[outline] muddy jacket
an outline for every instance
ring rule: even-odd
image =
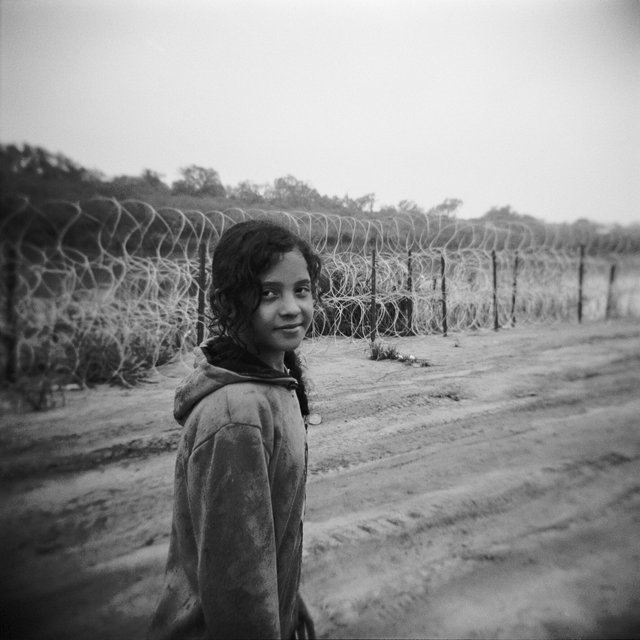
[[[306,432],[295,390],[297,381],[287,375],[274,370],[230,342],[218,339],[197,350],[196,368],[176,390],[175,417],[184,427],[176,458],[173,521],[163,594],[152,623],[150,639],[257,638],[290,638],[293,633],[301,565],[302,533],[306,475]]]

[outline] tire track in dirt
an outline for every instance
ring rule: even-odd
[[[330,549],[335,549],[346,543],[378,543],[381,539],[453,525],[470,518],[475,519],[494,515],[526,501],[536,499],[560,488],[566,491],[580,489],[585,484],[593,480],[594,471],[605,473],[621,465],[637,464],[640,459],[640,452],[630,456],[616,452],[607,452],[597,457],[563,464],[557,467],[546,467],[543,471],[524,480],[519,469],[510,473],[495,473],[490,477],[484,476],[480,488],[476,484],[477,480],[468,485],[459,485],[454,488],[425,493],[392,506],[386,505],[380,509],[359,512],[355,515],[339,517],[317,524],[308,521],[305,530],[305,554],[318,556]],[[640,480],[624,490],[624,497],[633,495],[640,490]]]
[[[515,515],[526,518],[525,511],[537,506],[536,502],[491,517],[498,524],[502,524],[508,533],[501,537],[487,536],[478,520],[472,524],[481,533],[462,538],[455,529],[442,528],[438,533],[449,537],[451,542],[445,551],[436,544],[423,548],[413,560],[419,568],[407,577],[414,565],[406,565],[397,582],[387,573],[384,587],[374,594],[363,594],[359,601],[330,601],[328,623],[321,633],[322,637],[502,637],[634,637],[637,632],[639,599],[632,567],[637,567],[640,545],[636,542],[628,548],[637,527],[640,508],[640,488],[637,484],[628,490],[612,494],[610,500],[571,509],[564,504],[563,513],[543,526],[512,527]],[[600,626],[593,613],[604,608],[611,613],[607,626]],[[584,550],[595,542],[604,550],[600,555]],[[611,594],[603,603],[602,592]]]
[[[385,409],[370,407],[367,415],[346,419],[339,429],[332,425],[310,447],[313,453],[309,492],[310,509],[305,530],[305,584],[319,603],[322,636],[356,637],[364,629],[395,629],[432,589],[470,570],[471,564],[499,562],[497,555],[461,541],[481,522],[507,518],[512,539],[519,529],[513,522],[517,514],[546,507],[550,500],[557,501],[556,515],[540,531],[570,527],[575,521],[598,521],[600,511],[629,502],[636,503],[640,485],[628,476],[639,477],[640,445],[635,440],[635,453],[624,447],[597,453],[602,441],[599,424],[611,419],[609,405],[616,398],[614,423],[631,438],[640,411],[638,371],[628,370],[639,361],[637,354],[583,370],[575,367],[553,371],[542,386],[521,398],[508,397],[467,411],[464,400],[444,408],[438,422],[438,405],[429,396],[416,394],[416,388],[401,388],[407,394]],[[572,435],[560,437],[559,448],[581,434],[575,417],[577,405],[585,421],[591,421],[590,436],[595,442],[595,454],[569,461],[537,461],[526,474],[521,466],[491,475],[486,466],[504,449],[514,452],[513,443],[499,444],[501,440],[516,441],[526,449],[523,459],[546,437],[556,437],[573,418]],[[468,466],[482,471],[464,483],[465,473],[460,474],[462,448],[483,448],[480,458]],[[613,490],[608,503],[585,504],[583,497],[594,482],[600,488],[610,482]],[[450,446],[456,447],[456,469],[452,472],[442,463],[426,475],[422,469]],[[388,485],[409,487],[420,483],[420,478],[433,488],[426,491],[419,486],[403,495],[392,492],[382,501],[376,491]],[[430,415],[414,415],[417,396]],[[437,489],[458,473],[453,489]],[[337,515],[323,518],[323,511],[337,506]],[[348,576],[332,569],[349,565]],[[432,538],[444,537],[450,543],[437,545]],[[401,425],[395,428],[384,423],[391,418]],[[358,496],[354,503],[342,495]],[[533,535],[524,527],[518,534]],[[376,475],[385,479],[377,484]]]
[[[591,402],[604,401],[614,392],[621,397],[632,396],[640,391],[640,372],[629,375],[626,360],[607,370],[583,376],[573,373],[560,377],[567,381],[548,393],[530,392],[523,397],[509,397],[492,401],[466,403],[464,397],[446,402],[438,392],[429,390],[418,393],[414,389],[387,405],[370,408],[368,414],[340,420],[340,424],[323,424],[321,428],[310,432],[310,447],[312,451],[309,474],[333,473],[388,456],[432,446],[436,443],[458,441],[478,435],[467,426],[470,420],[494,416],[497,424],[504,424],[508,437],[532,428],[526,424],[515,428],[514,414],[522,418],[543,409],[547,412],[554,409],[558,415],[571,415],[587,394],[581,383],[587,380],[591,383],[587,393]],[[495,428],[489,437],[500,437]],[[624,379],[619,378],[624,372]]]
[[[633,501],[637,510],[640,505],[639,452],[632,456],[608,453],[541,472],[533,469],[525,481],[521,470],[472,479],[466,484],[457,484],[454,488],[425,493],[377,510],[339,517],[317,524],[308,521],[305,530],[305,589],[311,593],[321,612],[319,632],[326,637],[362,637],[351,625],[366,623],[372,630],[394,619],[399,621],[434,589],[471,570],[478,564],[499,562],[514,540],[543,534],[551,530],[567,530],[579,520],[582,528],[609,508],[626,511]],[[532,527],[526,513],[541,509],[546,511],[544,524]],[[492,529],[489,548],[481,540],[474,542],[479,532],[488,527]],[[603,483],[617,488],[602,501],[600,487]],[[331,568],[349,566],[349,574],[339,571],[334,575]],[[590,489],[594,484],[598,486],[591,496]],[[549,501],[555,502],[553,510],[548,507]],[[504,521],[504,531],[498,530]]]
[[[80,451],[66,455],[59,452],[48,457],[44,461],[34,460],[31,456],[26,460],[13,461],[9,464],[0,464],[0,480],[7,481],[22,481],[28,478],[46,477],[55,474],[72,474],[84,471],[92,470],[129,460],[140,460],[146,457],[177,450],[180,434],[175,430],[171,434],[163,436],[139,438],[87,451]]]

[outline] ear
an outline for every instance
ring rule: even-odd
[[[228,296],[222,291],[218,289],[213,291],[212,298],[213,306],[217,308],[231,319],[234,319],[236,315],[236,310],[229,300]]]

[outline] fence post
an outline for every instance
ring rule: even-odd
[[[613,304],[613,288],[615,279],[616,271],[616,267],[615,263],[610,266],[609,280],[607,298],[605,314],[605,319],[607,320],[610,318]]]
[[[376,247],[374,243],[372,254],[371,271],[371,291],[370,314],[370,339],[371,343],[374,343],[376,339],[376,321],[377,317],[376,310]]]
[[[407,319],[407,324],[408,332],[412,334],[413,312],[413,300],[412,263],[412,251],[409,247],[408,252],[407,268],[408,270],[407,287],[409,294],[408,298]]]
[[[198,286],[198,309],[197,332],[197,344],[200,345],[204,339],[205,315],[205,298],[206,276],[205,266],[206,260],[206,243],[201,242],[199,246],[199,263]]]
[[[516,303],[517,283],[518,257],[518,250],[515,253],[514,267],[513,276],[512,299],[511,312],[511,325],[514,326],[516,325],[516,320],[515,309]]]
[[[441,257],[440,261],[441,265],[441,273],[442,315],[442,322],[443,336],[446,337],[448,332],[447,321],[446,287],[445,266],[445,262],[444,253],[441,253]]]
[[[584,265],[585,245],[581,243],[580,248],[579,275],[578,308],[578,322],[581,323],[582,321],[583,309],[583,291],[584,269]]]
[[[493,289],[493,304],[494,326],[494,331],[498,331],[499,329],[498,311],[497,288],[497,266],[496,251],[492,250],[491,254],[492,260]]]
[[[7,256],[6,254],[6,300],[5,315],[7,326],[7,331],[4,339],[7,356],[4,375],[7,381],[12,382],[16,382],[17,368],[17,319],[15,310],[16,302],[17,276],[17,259],[15,248],[9,243],[5,244]]]

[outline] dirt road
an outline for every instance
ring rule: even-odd
[[[303,592],[314,614],[320,637],[628,637],[640,635],[640,343],[640,325],[614,322],[574,326],[520,327],[509,330],[388,341],[428,366],[390,361],[370,362],[366,343],[328,340],[304,346],[313,386],[314,407],[323,423],[309,427],[310,467],[304,553]],[[43,414],[3,414],[0,428],[2,493],[1,524],[4,636],[8,638],[142,638],[161,585],[170,523],[173,465],[179,429],[171,420],[172,393],[186,365],[176,364],[163,370],[154,382],[132,390],[108,388],[66,393],[66,404]]]

